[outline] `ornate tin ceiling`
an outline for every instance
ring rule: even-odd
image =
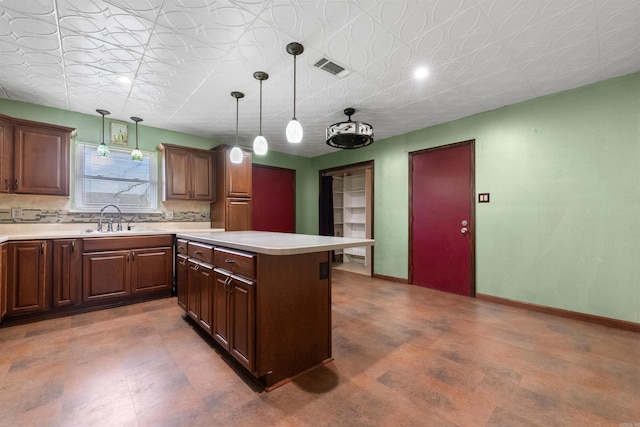
[[[96,107],[110,110],[112,119],[144,118],[144,125],[174,130],[232,143],[235,135],[235,100],[228,94],[236,89],[247,95],[240,103],[240,137],[242,145],[250,146],[259,128],[259,85],[253,77],[255,70],[267,71],[271,77],[263,84],[263,130],[272,150],[311,157],[336,150],[324,144],[326,126],[344,119],[343,108],[356,107],[359,120],[373,124],[377,140],[525,100],[614,77],[640,71],[640,1],[629,0],[243,0],[0,0],[0,97],[29,102],[94,115]],[[293,59],[284,48],[291,41],[303,43],[305,50],[298,58],[297,115],[306,133],[302,144],[288,144],[283,133],[293,111]],[[313,66],[322,56],[347,69],[348,74],[336,76]],[[414,68],[426,64],[431,72],[425,80],[413,79]],[[130,83],[121,83],[119,77],[129,77]]]

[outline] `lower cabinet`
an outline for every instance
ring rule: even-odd
[[[186,312],[187,311],[188,291],[188,267],[187,262],[189,257],[185,254],[177,253],[176,272],[177,296],[178,305]]]
[[[84,243],[83,266],[83,288],[82,297],[84,302],[104,300],[156,291],[170,290],[172,283],[173,271],[172,240],[171,236],[135,236],[131,237],[113,237],[90,239],[86,239]]]
[[[75,305],[81,302],[82,278],[82,239],[58,239],[53,241],[53,267],[52,272],[53,306],[57,307]]]
[[[213,266],[193,259],[188,259],[188,315],[201,326],[207,333],[211,334],[213,321],[212,317],[213,313],[212,289],[213,287]]]
[[[225,271],[216,267],[215,272],[213,337],[221,345],[237,360],[249,370],[254,372],[255,336],[255,282],[242,277],[232,275]]]
[[[46,311],[50,308],[47,283],[48,279],[47,256],[50,250],[50,242],[45,240],[23,241],[9,243],[8,262],[10,273],[7,277],[7,316]]]
[[[0,323],[5,316],[6,316],[7,312],[7,275],[8,267],[7,269],[8,255],[8,243],[4,243],[0,244]]]

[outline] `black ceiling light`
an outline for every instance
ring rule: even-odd
[[[348,121],[344,122],[335,123],[329,126],[326,130],[326,143],[330,146],[343,149],[354,149],[366,146],[372,144],[374,140],[373,128],[370,124],[351,120],[351,116],[355,113],[355,109],[351,108],[347,108],[343,111],[348,117]]]

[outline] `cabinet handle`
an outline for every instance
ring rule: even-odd
[[[203,253],[202,251],[196,250],[195,249],[194,254],[198,255],[202,255]]]
[[[14,185],[14,189],[16,189],[17,191],[18,187],[19,181],[20,180],[16,179]]]
[[[225,259],[225,263],[233,264],[236,262],[232,259]]]
[[[131,253],[132,261],[135,261],[135,253]]]
[[[8,179],[5,179],[5,189],[8,190],[9,190],[10,186],[9,181]]]
[[[74,239],[71,243],[71,251],[74,252],[75,252],[75,241]]]
[[[41,254],[45,253],[44,252],[44,242],[41,242]]]

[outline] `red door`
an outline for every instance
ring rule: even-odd
[[[411,220],[411,282],[417,285],[461,295],[475,296],[473,248],[473,195],[474,191],[473,176],[473,140],[450,146],[410,154],[411,194],[410,206]]]
[[[252,174],[252,183],[253,187],[252,196],[253,207],[252,212],[253,230],[260,231],[285,232],[295,233],[295,170],[253,165]]]

